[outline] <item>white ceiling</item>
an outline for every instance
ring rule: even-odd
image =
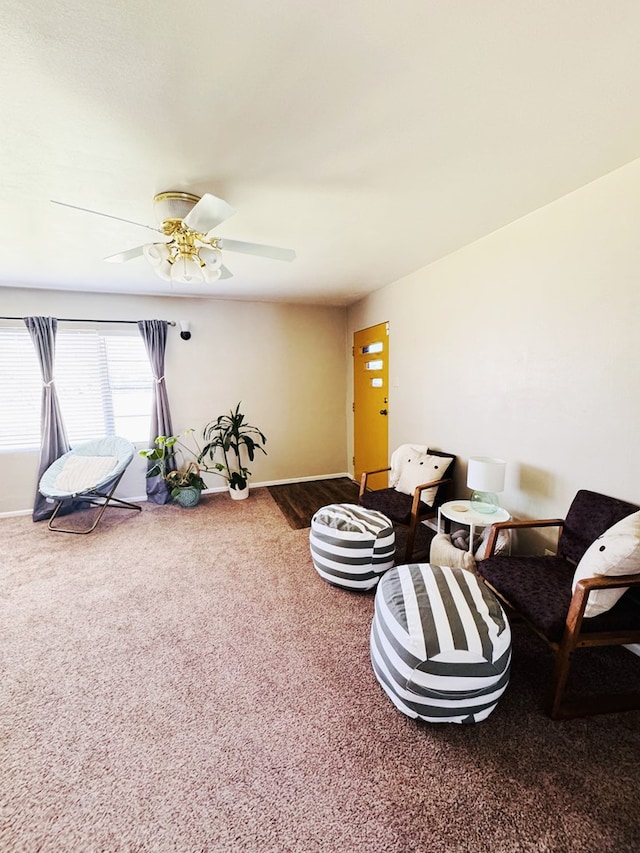
[[[635,0],[326,0],[195,0],[181,4],[159,0],[21,0],[0,9],[1,104],[0,285],[150,294],[203,294],[226,298],[297,301],[345,305],[640,156],[640,3]],[[104,257],[149,241],[149,230],[50,204],[51,198],[154,226],[153,195],[162,190],[210,192],[227,200],[238,212],[217,229],[220,236],[293,248],[298,259],[288,263],[228,253],[224,259],[234,278],[190,289],[160,281],[142,256],[123,265],[105,264]]]

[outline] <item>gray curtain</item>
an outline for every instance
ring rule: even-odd
[[[22,318],[31,336],[39,360],[43,384],[41,411],[41,443],[40,462],[37,481],[38,485],[42,476],[52,463],[70,449],[63,422],[53,375],[55,356],[55,340],[57,328],[56,318],[35,316]],[[51,516],[54,508],[40,493],[36,485],[33,514],[33,521],[47,520]]]
[[[165,356],[168,322],[159,320],[144,320],[138,322],[138,328],[144,342],[150,362],[155,383],[151,422],[150,445],[152,447],[156,437],[160,435],[168,436],[173,434],[171,418],[164,374]],[[170,491],[161,476],[147,478],[147,495],[149,500],[158,504],[167,503],[171,498]],[[169,470],[174,465],[168,465]]]

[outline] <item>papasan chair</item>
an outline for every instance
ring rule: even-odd
[[[89,441],[78,446],[57,459],[40,478],[39,491],[47,500],[57,503],[48,524],[49,531],[85,534],[92,532],[100,521],[107,507],[141,510],[141,506],[114,497],[114,493],[126,469],[134,457],[135,447],[127,440],[116,435]],[[100,508],[89,528],[75,529],[55,525],[54,522],[64,504],[72,500],[83,501]]]

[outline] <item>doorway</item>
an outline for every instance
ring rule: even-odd
[[[354,478],[359,481],[363,472],[388,467],[388,395],[389,323],[385,322],[354,333],[353,355],[354,365],[354,460]],[[384,488],[388,485],[388,472],[368,478],[368,486],[375,489]]]

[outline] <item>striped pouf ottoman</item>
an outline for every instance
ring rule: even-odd
[[[310,534],[310,547],[313,564],[319,575],[331,584],[354,590],[370,590],[377,584],[381,575],[394,566],[395,548],[395,534],[390,520],[380,512],[349,504],[330,504],[318,510],[312,518]]]
[[[430,722],[474,723],[489,717],[508,684],[511,658],[511,635],[508,620],[497,598],[468,570],[424,564],[398,566],[383,577],[376,592],[370,642],[372,666],[379,683],[399,710],[411,717]]]

